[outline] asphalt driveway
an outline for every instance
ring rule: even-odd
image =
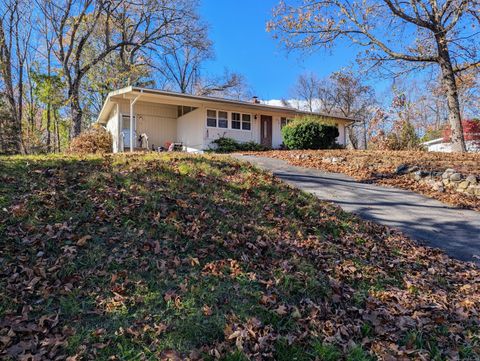
[[[282,160],[262,157],[235,155],[239,159],[249,161],[259,167],[272,172],[277,177],[292,185],[315,195],[320,199],[336,203],[346,211],[354,213],[365,219],[374,221],[400,230],[407,235],[425,245],[442,249],[449,255],[458,259],[480,263],[480,213],[474,211],[452,208],[440,202],[410,191],[357,182],[352,178],[343,174],[329,173],[314,169],[292,166]]]

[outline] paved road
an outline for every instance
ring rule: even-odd
[[[424,245],[443,249],[449,255],[458,259],[480,263],[480,213],[474,211],[457,209],[449,207],[440,202],[409,191],[356,182],[353,178],[343,174],[329,173],[314,169],[291,166],[284,161],[276,159],[260,157],[238,155],[237,158],[251,162],[262,168],[273,172],[275,176],[305,191],[312,193],[322,200],[331,201],[339,205],[346,211],[354,213],[365,219],[371,220],[391,227],[395,227]]]

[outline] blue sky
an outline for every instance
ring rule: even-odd
[[[335,56],[319,51],[312,54],[296,53],[288,54],[273,37],[271,33],[266,32],[266,23],[271,17],[272,9],[278,4],[278,0],[201,0],[201,14],[203,18],[210,26],[210,38],[213,42],[216,56],[214,60],[207,63],[204,69],[211,75],[222,73],[224,68],[243,74],[254,92],[262,99],[271,99],[290,98],[292,88],[298,75],[312,71],[323,77],[344,67],[351,66],[355,58],[355,52],[349,47],[338,47],[334,49]]]

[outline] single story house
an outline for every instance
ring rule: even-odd
[[[339,144],[346,145],[346,127],[354,123],[353,119],[326,114],[305,112],[292,108],[261,104],[255,97],[252,102],[185,94],[130,86],[110,93],[107,98],[98,117],[97,122],[106,127],[113,137],[113,152],[132,151],[144,146],[155,150],[169,143],[179,143],[187,152],[200,152],[210,148],[212,142],[222,136],[229,137],[241,142],[253,141],[271,148],[279,148],[283,142],[281,128],[296,116],[313,115],[332,122],[337,125],[340,134],[337,140]],[[148,139],[147,145],[139,139],[141,135]]]

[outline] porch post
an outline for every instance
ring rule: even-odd
[[[133,152],[134,150],[134,131],[133,127],[134,127],[133,113],[134,99],[130,99],[130,152]]]
[[[123,135],[123,130],[122,117],[121,117],[119,104],[117,102],[116,107],[117,127],[117,149],[113,151],[117,153],[121,152],[124,152]]]
[[[142,94],[138,94],[134,99],[130,99],[130,152],[134,152],[134,128],[133,128],[135,121],[134,123],[133,112],[134,106],[137,101],[138,101]],[[140,92],[143,93],[143,90]]]

